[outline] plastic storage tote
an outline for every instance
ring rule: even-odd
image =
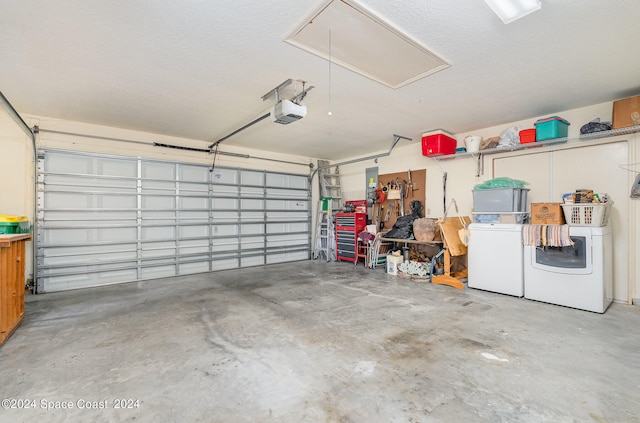
[[[535,122],[536,136],[536,141],[540,141],[550,139],[567,137],[569,122],[557,116],[552,116],[545,119],[541,119]]]
[[[25,216],[19,216],[0,214],[0,234],[15,234],[30,233],[31,227],[28,218]]]
[[[17,222],[4,222],[0,221],[0,234],[14,234],[18,233],[19,223]]]
[[[501,224],[525,224],[529,222],[529,214],[522,212],[497,213],[487,212],[473,212],[473,223],[494,224],[498,223]]]
[[[526,205],[528,188],[506,188],[502,189],[487,189],[473,190],[473,204],[474,212],[526,212]]]
[[[525,129],[520,131],[519,134],[520,140],[520,144],[522,144],[531,143],[536,141],[536,131],[535,127],[530,129]]]
[[[435,132],[422,134],[422,154],[427,157],[432,156],[450,155],[455,154],[457,143],[457,141],[448,134],[443,131],[439,131]]]

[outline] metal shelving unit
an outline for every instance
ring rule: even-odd
[[[546,140],[506,147],[499,147],[481,150],[476,153],[464,152],[451,155],[437,156],[431,157],[437,161],[443,161],[455,159],[463,157],[475,157],[492,154],[526,150],[568,143],[574,143],[590,141],[611,137],[635,133],[640,132],[640,125],[630,127],[611,130],[582,135],[578,137],[565,137]]]
[[[437,162],[452,160],[465,157],[475,158],[477,165],[476,177],[480,177],[484,172],[483,156],[488,155],[521,151],[565,144],[574,144],[578,147],[581,142],[586,143],[590,141],[596,141],[601,139],[640,132],[640,125],[630,127],[611,130],[582,135],[578,137],[565,137],[533,142],[524,144],[518,144],[514,146],[499,147],[481,150],[473,153],[467,152],[458,153],[450,155],[437,156],[431,157]]]

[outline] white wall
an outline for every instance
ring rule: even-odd
[[[195,152],[158,147],[151,145],[155,142],[199,148],[207,148],[210,142],[172,137],[123,129],[29,115],[22,115],[29,127],[38,125],[41,130],[37,137],[38,148],[52,148],[158,159],[211,165],[212,155],[202,152]],[[14,121],[0,113],[0,142],[3,150],[0,156],[0,214],[25,215],[33,222],[33,151],[31,139],[18,128]],[[310,174],[308,163],[317,161],[310,158],[233,147],[233,139],[221,144],[220,151],[248,155],[252,158],[244,158],[220,155],[216,161],[217,166],[254,169],[297,174]],[[135,141],[134,143],[100,139],[46,132],[46,130],[64,132]],[[26,275],[33,274],[32,251],[28,250],[25,271]],[[279,160],[283,162],[263,160],[260,158]],[[316,191],[317,182],[311,187]],[[32,243],[28,243],[28,248],[31,249]]]
[[[422,156],[420,140],[416,138],[413,142],[400,141],[389,157],[379,158],[377,164],[371,160],[340,167],[345,200],[365,199],[365,168],[378,165],[380,174],[405,171],[409,169],[427,169],[425,214],[430,217],[439,217],[443,215],[443,174],[447,171],[447,205],[455,197],[461,214],[471,215],[473,205],[472,190],[474,185],[494,177],[493,162],[511,156],[531,155],[537,149],[488,155],[482,161],[484,172],[476,177],[477,167],[476,157],[468,156],[439,161]],[[617,141],[625,141],[628,156],[616,165],[629,167],[636,172],[626,171],[626,186],[607,189],[607,175],[603,175],[605,191],[614,191],[627,194],[614,197],[616,211],[612,216],[618,239],[614,240],[614,254],[618,257],[614,271],[615,286],[614,297],[617,302],[627,302],[640,297],[640,276],[635,264],[640,257],[640,238],[636,236],[640,214],[640,207],[636,207],[637,201],[629,198],[629,192],[636,174],[640,169],[640,165],[632,165],[640,161],[640,149],[635,147],[640,137],[640,133],[609,138],[603,141],[573,142],[553,147],[543,147],[549,151],[580,147],[580,156],[583,161],[589,150],[581,146]],[[580,127],[598,116],[604,121],[611,121],[612,101],[569,111],[560,111],[555,114],[571,122],[569,129],[569,137],[578,137]],[[470,134],[488,137],[497,136],[506,128],[516,125],[519,129],[534,128],[534,122],[545,115],[503,125],[479,129],[468,133],[455,134],[460,148],[464,146],[463,139]],[[541,169],[535,165],[536,160],[523,160],[525,167],[519,176],[530,176],[519,178],[533,183]],[[585,166],[591,166],[597,172],[597,164],[603,157],[588,157]],[[538,192],[536,201],[560,201],[560,197],[542,199]],[[567,176],[556,170],[555,174],[547,177],[563,178]],[[367,156],[375,153],[368,152]]]
[[[33,165],[34,167],[32,140],[9,115],[4,109],[0,109],[0,214],[20,216],[27,216],[31,223],[33,220]],[[27,242],[25,250],[25,278],[29,279],[32,272],[32,262],[33,251],[31,242]]]

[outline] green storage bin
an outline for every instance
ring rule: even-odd
[[[0,234],[14,234],[18,233],[19,226],[19,222],[0,222]]]
[[[535,122],[536,137],[536,141],[541,141],[551,139],[567,137],[569,122],[557,116],[553,116],[548,118],[539,120]]]
[[[20,234],[24,234],[31,233],[31,225],[29,221],[19,221],[18,224],[17,232],[16,233]]]

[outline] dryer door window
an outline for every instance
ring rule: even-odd
[[[588,255],[590,252],[590,248],[585,237],[578,236],[574,237],[570,238],[575,242],[574,246],[560,247],[539,247],[535,249],[535,266],[539,268],[562,273],[582,273],[591,271],[591,264]]]

